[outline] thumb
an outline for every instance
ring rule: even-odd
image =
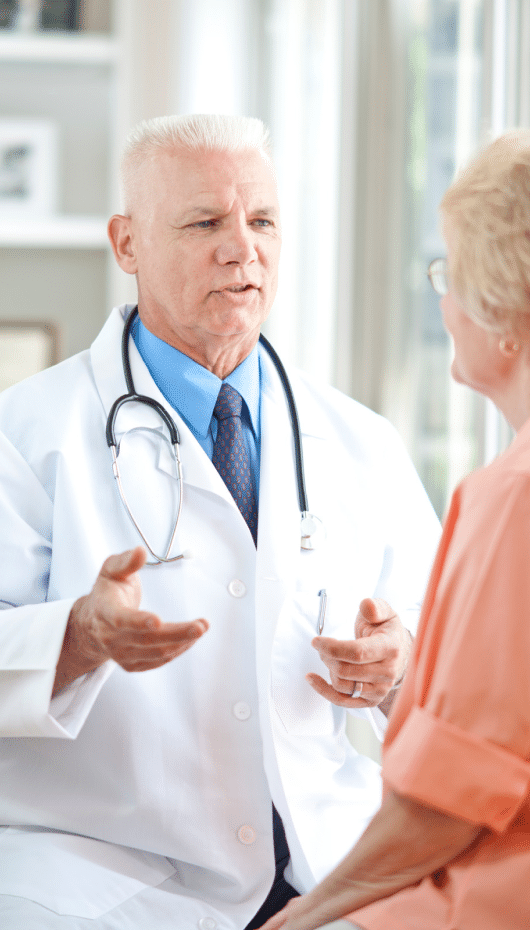
[[[133,574],[140,570],[146,562],[147,554],[143,547],[139,546],[136,548],[108,557],[103,564],[100,575],[110,580],[119,581],[125,581]]]
[[[380,624],[387,620],[394,618],[397,615],[387,602],[381,598],[366,598],[361,601],[359,608],[359,613],[364,621],[371,624],[376,625]]]

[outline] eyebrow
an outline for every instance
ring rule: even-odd
[[[202,217],[212,218],[219,217],[226,215],[223,209],[212,205],[210,206],[199,206],[193,207],[186,211],[179,219],[179,223],[186,224]],[[250,211],[251,215],[267,218],[272,217],[276,218],[280,215],[278,209],[273,206],[262,206]]]
[[[263,207],[259,207],[254,211],[250,211],[258,215],[268,216],[271,215],[278,215],[278,209],[272,206],[265,206]]]

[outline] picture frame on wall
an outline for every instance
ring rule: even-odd
[[[4,120],[0,119],[0,219],[39,217],[49,215],[57,212],[58,154],[58,132],[56,124],[48,120],[12,119]]]
[[[73,31],[79,29],[79,18],[80,4],[79,0],[41,0],[40,6],[39,23],[39,28],[43,30],[54,30]]]
[[[47,31],[74,31],[80,28],[80,10],[81,0],[0,0],[0,28],[13,30],[18,32]]]
[[[59,355],[58,344],[58,331],[55,325],[46,321],[18,321],[0,320],[0,391],[56,363]]]
[[[15,29],[18,11],[17,0],[0,0],[0,29],[7,30]]]

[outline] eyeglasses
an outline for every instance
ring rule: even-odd
[[[427,271],[427,275],[436,294],[442,297],[446,295],[449,290],[448,277],[447,260],[444,258],[437,258],[432,261],[429,266]]]

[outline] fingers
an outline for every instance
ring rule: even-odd
[[[128,550],[120,554],[112,555],[105,560],[99,574],[103,578],[120,582],[125,580],[142,568],[146,561],[147,557],[146,551],[143,547],[139,546],[131,550]]]
[[[304,912],[305,908],[303,901],[305,899],[295,898],[290,901],[282,910],[271,918],[262,926],[261,930],[281,930],[288,927],[293,919],[296,919],[296,915]]]
[[[338,706],[346,708],[356,708],[377,706],[386,696],[388,689],[381,686],[377,687],[370,683],[362,682],[354,682],[350,681],[346,690],[342,691],[327,682],[322,678],[315,674],[311,673],[306,676],[307,681],[316,692],[330,702]],[[363,685],[360,697],[352,697],[352,691],[354,684]]]
[[[80,597],[72,605],[57,666],[53,690],[54,696],[77,678],[97,668],[110,658],[128,671],[140,671],[160,667],[188,650],[208,630],[208,623],[202,619],[180,624],[165,624],[156,615],[138,610],[141,600],[141,585],[138,571],[146,563],[146,551],[140,547],[109,557],[104,563],[89,594]]]
[[[132,610],[130,618],[121,617],[121,622],[101,632],[100,637],[107,655],[128,671],[142,671],[159,667],[169,662],[189,649],[208,629],[208,623],[202,619],[182,624],[164,624],[155,616]],[[159,628],[154,628],[153,620],[157,622]]]
[[[406,671],[410,656],[413,642],[413,638],[407,628],[403,626],[399,617],[385,600],[367,598],[361,602],[355,625],[356,636],[366,640],[373,639],[379,639],[381,633],[389,646],[385,661],[393,677],[392,687],[401,682]],[[393,648],[390,650],[391,643]]]
[[[261,930],[280,930],[285,926],[286,916],[283,911],[271,918],[262,926]]]
[[[172,624],[164,624],[156,615],[141,611],[133,610],[122,610],[113,620],[112,624],[107,621],[101,624],[99,631],[102,642],[111,643],[115,640],[122,642],[125,648],[132,647],[157,650],[179,645],[183,641],[194,640],[200,637],[208,628],[207,622],[203,619],[187,622]]]
[[[111,659],[129,671],[145,670],[159,667],[183,653],[201,637],[208,628],[207,622],[203,619],[190,622],[165,624],[157,615],[139,609],[141,598],[141,585],[138,571],[146,562],[146,550],[139,546],[134,549],[108,557],[102,567],[91,592],[75,604],[71,613],[71,619],[81,651],[85,656],[100,662]]]
[[[328,670],[332,691],[326,691],[325,696],[334,703],[349,707],[362,706],[374,706],[383,701],[399,676],[403,665],[402,658],[402,640],[394,626],[401,626],[399,619],[391,620],[392,630],[387,626],[383,629],[375,625],[370,628],[370,633],[355,640],[337,640],[330,637],[315,637],[312,643]],[[377,602],[367,598],[362,605],[368,616],[389,618],[396,617],[391,608],[383,601]],[[362,694],[352,704],[349,700],[357,684],[362,686]],[[348,699],[345,704],[339,699],[342,695]]]
[[[285,923],[287,916],[281,912],[280,913],[271,918],[262,926],[261,930],[281,930],[285,927]]]
[[[380,598],[364,598],[359,605],[359,613],[366,622],[376,625],[392,619],[396,618],[396,613],[386,601]]]
[[[341,903],[331,909],[326,897],[320,904],[318,900],[318,896],[315,890],[306,895],[292,899],[285,908],[273,917],[262,926],[260,930],[316,930],[327,925],[340,914],[348,912],[352,907],[342,907]]]
[[[312,640],[312,644],[319,654],[321,659],[329,666],[334,665],[337,675],[345,670],[347,665],[353,664],[357,667],[375,665],[383,660],[396,658],[399,651],[398,644],[393,642],[389,637],[383,634],[374,634],[374,635],[356,640],[341,640],[325,637],[316,637]]]

